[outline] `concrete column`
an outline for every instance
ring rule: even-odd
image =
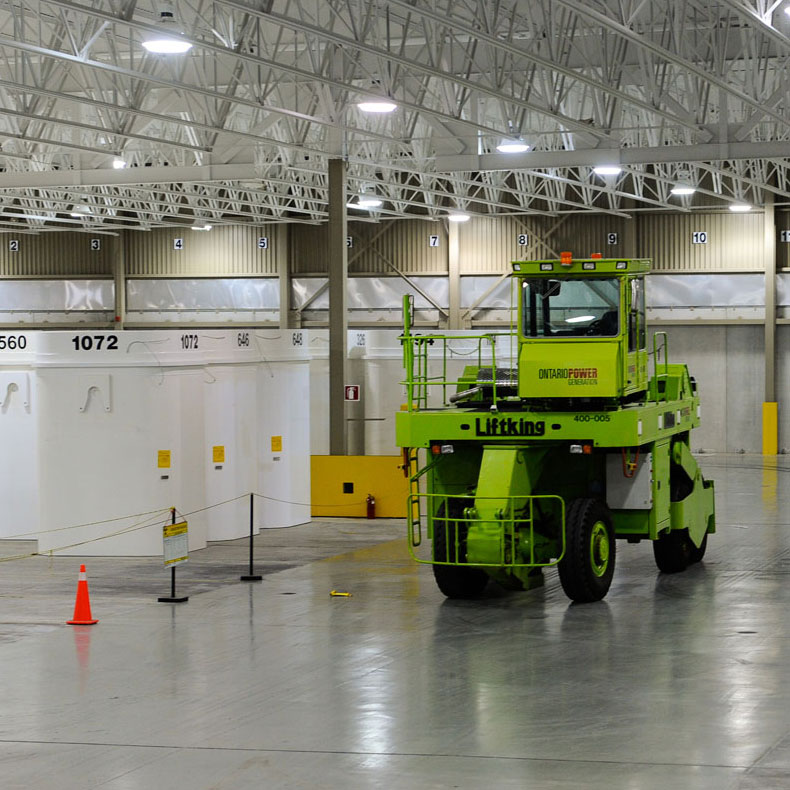
[[[765,205],[764,212],[765,299],[764,339],[765,351],[765,372],[763,414],[763,454],[774,455],[778,452],[778,405],[776,401],[775,372],[776,324],[776,231],[773,193],[766,190],[764,194]]]
[[[341,159],[331,159],[329,163],[329,319],[329,423],[330,455],[346,455],[348,446],[345,410],[344,387],[346,383],[347,351],[347,252],[346,187],[345,183],[346,163]]]
[[[459,222],[448,222],[448,261],[449,295],[448,329],[461,329],[461,313],[460,280],[460,244],[459,240],[460,232]]]
[[[291,278],[290,255],[290,226],[286,224],[278,229],[277,258],[279,286],[279,328],[283,330],[291,328],[290,307]]]
[[[623,257],[638,257],[638,249],[637,228],[638,216],[635,212],[630,219],[624,220],[624,230],[621,249]],[[622,207],[627,211],[635,206],[635,200],[625,199]]]
[[[127,231],[121,231],[119,235],[115,240],[115,252],[113,264],[114,288],[115,318],[115,326],[119,329],[123,329],[126,317],[126,246],[127,242],[126,235]]]

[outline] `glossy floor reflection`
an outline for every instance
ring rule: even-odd
[[[160,604],[128,579],[162,572],[138,560],[88,560],[96,627],[65,627],[76,583],[73,559],[3,564],[0,576],[0,785],[4,790],[37,788],[131,790],[289,788],[642,788],[790,788],[790,648],[786,626],[790,609],[790,461],[746,456],[703,456],[704,469],[716,482],[719,533],[711,538],[705,562],[678,576],[658,575],[649,545],[618,544],[618,569],[608,598],[599,604],[569,605],[553,571],[543,589],[519,594],[494,590],[481,602],[448,602],[435,588],[430,569],[413,565],[406,555],[400,522],[336,522],[285,531],[260,537],[259,549],[273,556],[262,584],[250,585],[198,575],[188,605]],[[243,552],[243,545],[226,544],[213,554],[217,566]],[[352,592],[350,598],[330,598],[332,588]]]

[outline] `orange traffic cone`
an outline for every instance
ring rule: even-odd
[[[99,621],[92,618],[86,572],[86,568],[83,563],[80,568],[76,599],[73,619],[67,622],[67,624],[78,625],[92,625]]]

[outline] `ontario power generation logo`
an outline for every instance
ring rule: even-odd
[[[538,378],[542,380],[565,380],[568,385],[596,386],[598,383],[598,368],[540,368],[538,371]]]

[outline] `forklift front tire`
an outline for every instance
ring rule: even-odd
[[[594,498],[580,498],[572,501],[567,509],[566,522],[566,542],[565,553],[558,565],[560,580],[565,594],[575,602],[591,602],[601,600],[608,592],[613,576],[615,565],[615,537],[610,513],[603,503]]]

